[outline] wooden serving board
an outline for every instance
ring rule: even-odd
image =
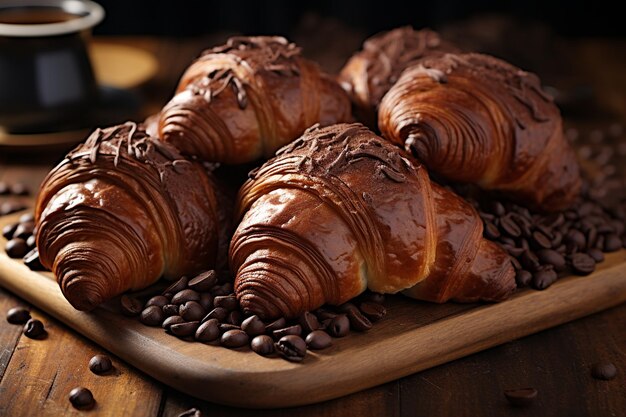
[[[332,348],[317,352],[309,351],[303,363],[292,363],[276,358],[263,358],[244,348],[231,350],[217,346],[183,341],[167,334],[162,329],[143,326],[138,320],[124,317],[110,305],[90,313],[78,312],[65,300],[51,274],[32,272],[20,261],[10,259],[0,250],[0,285],[53,316],[121,358],[162,382],[198,398],[230,405],[257,408],[285,407],[308,404],[342,396],[380,384],[600,311],[626,301],[626,250],[610,254],[592,275],[585,277],[569,277],[561,279],[545,291],[523,290],[503,303],[486,305],[433,304],[418,302],[400,296],[389,298],[387,316],[366,333],[353,333],[344,339],[335,339]],[[0,227],[18,218],[14,217],[0,219]],[[4,241],[0,236],[0,246],[4,248]]]

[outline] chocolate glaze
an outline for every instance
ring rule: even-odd
[[[173,147],[150,137],[135,123],[129,122],[122,125],[96,131],[82,144],[69,153],[61,163],[50,172],[42,184],[36,207],[36,217],[38,225],[37,244],[42,264],[53,271],[65,296],[76,309],[91,310],[102,302],[127,290],[145,287],[163,276],[173,278],[214,266],[217,249],[223,245],[224,236],[218,232],[220,215],[212,180],[201,164],[187,160]]]
[[[451,299],[459,301],[498,300],[505,298],[515,287],[513,270],[506,254],[494,244],[482,239],[482,222],[472,207],[462,199],[431,182],[425,169],[404,152],[379,137],[360,124],[339,124],[324,128],[313,126],[300,138],[278,151],[276,157],[251,174],[239,193],[238,212],[242,219],[231,242],[230,255],[231,266],[236,274],[235,289],[243,309],[264,318],[283,316],[293,317],[326,303],[341,304],[368,288],[375,292],[392,293],[408,289],[408,295],[440,303]]]
[[[316,64],[303,58],[299,47],[281,37],[234,37],[225,44],[205,51],[187,70],[181,79],[175,96],[162,110],[158,125],[159,137],[173,144],[185,154],[198,156],[207,161],[231,163],[244,163],[263,157],[268,158],[280,147],[299,136],[308,127],[316,123],[326,125],[351,119],[349,99],[336,82],[320,71]]]
[[[561,116],[551,97],[542,90],[538,77],[493,57],[479,54],[446,54],[439,56],[426,58],[417,65],[406,70],[396,84],[382,100],[379,113],[379,128],[384,136],[395,143],[402,144],[428,166],[430,170],[451,180],[476,183],[486,189],[505,191],[512,197],[532,206],[547,210],[558,210],[568,206],[578,194],[580,187],[579,170],[575,156],[564,137]]]
[[[378,34],[366,40],[363,45],[363,49],[352,56],[341,71],[339,78],[340,83],[352,98],[359,116],[372,127],[376,127],[376,112],[383,97],[395,83],[406,68],[416,65],[423,59],[430,56],[459,51],[457,47],[452,44],[441,39],[437,33],[429,29],[415,30],[408,26]]]

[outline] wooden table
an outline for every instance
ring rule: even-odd
[[[92,389],[98,405],[88,415],[119,416],[173,416],[192,407],[201,408],[203,415],[218,416],[274,415],[323,416],[532,416],[626,416],[626,304],[615,308],[359,393],[317,405],[260,412],[205,403],[166,387],[114,357],[115,374],[99,377],[88,371],[87,364],[93,354],[103,353],[102,349],[40,311],[34,310],[32,314],[44,322],[49,333],[46,340],[32,340],[22,336],[20,328],[0,319],[0,415],[79,415],[83,413],[72,408],[67,399],[69,391],[78,385]],[[626,120],[625,42],[579,41],[569,47],[568,54],[578,57],[575,70],[590,82],[616,117]],[[217,43],[225,35],[217,35],[211,39],[159,40],[147,38],[115,39],[109,41],[135,45],[151,51],[162,64],[156,77],[139,89],[146,99],[145,114],[153,112],[170,94],[183,68],[202,46]],[[8,153],[0,148],[0,180],[25,182],[34,190],[62,152],[37,154]],[[513,409],[505,400],[502,390],[534,386],[540,392],[536,401],[529,409]],[[618,377],[612,381],[598,381],[590,377],[591,364],[602,360],[612,362],[618,367]],[[25,303],[0,288],[0,313]],[[337,69],[337,56],[346,56],[343,50],[320,59],[327,68]],[[359,36],[348,36],[343,49],[350,51],[358,46]]]

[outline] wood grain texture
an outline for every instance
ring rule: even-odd
[[[19,261],[11,260],[0,252],[0,284],[160,381],[196,397],[225,404],[263,408],[303,405],[335,398],[375,386],[598,311],[626,301],[625,250],[610,255],[594,274],[586,278],[570,277],[561,280],[545,291],[522,291],[503,303],[487,305],[428,304],[394,296],[388,307],[389,315],[369,332],[337,340],[332,348],[316,353],[310,352],[302,365],[253,355],[246,349],[229,350],[220,347],[186,342],[167,335],[160,329],[147,327],[116,312],[113,304],[90,313],[75,311],[64,298],[50,275],[32,272]],[[372,358],[376,358],[376,365],[372,366]]]

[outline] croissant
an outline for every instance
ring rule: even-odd
[[[162,109],[158,123],[159,138],[176,146],[185,154],[197,156],[206,161],[238,164],[272,156],[277,149],[298,137],[310,126],[316,123],[327,125],[352,119],[350,101],[347,95],[331,77],[321,72],[317,65],[301,56],[300,48],[281,37],[233,37],[224,45],[208,50],[186,70],[179,83],[176,96]]]
[[[48,174],[41,187],[36,206],[37,242],[41,263],[53,271],[64,295],[73,306],[80,310],[91,310],[101,303],[125,291],[142,288],[154,282],[160,277],[172,278],[210,268],[216,261],[217,251],[224,239],[219,220],[221,215],[212,179],[201,164],[186,160],[171,146],[149,137],[136,124],[129,122],[122,125],[96,131],[82,144],[69,153],[61,163]]]
[[[410,155],[376,135],[360,124],[340,124],[324,128],[313,126],[303,136],[284,148],[258,170],[254,170],[240,191],[237,211],[242,219],[231,241],[229,258],[232,270],[236,275],[234,289],[243,309],[266,319],[282,316],[293,317],[326,303],[338,305],[358,295],[366,289],[383,293],[402,292],[417,299],[439,302],[450,300],[469,302],[480,300],[497,301],[506,298],[515,288],[514,273],[509,257],[500,247],[482,237],[482,222],[471,205],[453,193],[431,181],[425,168],[412,162]]]
[[[407,26],[378,34],[366,40],[363,45],[363,49],[352,56],[342,69],[338,79],[342,87],[348,92],[355,106],[355,114],[371,127],[376,127],[378,106],[383,97],[398,79],[403,70],[420,62],[423,58],[434,55],[441,55],[447,52],[457,52],[458,48],[452,44],[441,39],[437,33],[429,29],[415,30],[411,26]]]
[[[407,69],[381,101],[378,118],[379,128],[384,137],[407,148],[433,172],[451,180],[477,184],[485,189],[503,191],[519,201],[543,210],[560,210],[570,205],[579,193],[581,183],[578,164],[575,155],[564,136],[560,114],[551,97],[542,90],[538,77],[493,57],[479,54],[447,54],[443,56],[424,59],[419,65]]]

